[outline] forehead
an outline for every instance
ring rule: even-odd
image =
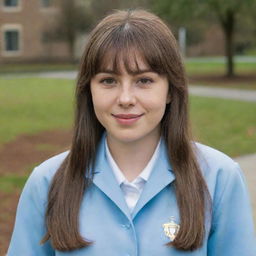
[[[123,51],[119,53],[116,51],[110,51],[104,55],[100,64],[98,72],[103,72],[107,70],[115,73],[120,74],[126,72],[129,74],[134,74],[138,73],[143,70],[152,71],[154,70],[152,70],[142,54],[135,50],[129,51]]]

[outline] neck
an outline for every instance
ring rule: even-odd
[[[113,158],[124,175],[128,181],[132,181],[140,174],[152,157],[160,139],[160,135],[154,136],[149,136],[142,139],[131,142],[122,142],[117,140],[112,137],[107,135],[107,141],[109,149]]]

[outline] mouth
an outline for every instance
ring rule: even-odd
[[[144,114],[115,114],[117,115],[112,114],[115,118],[124,119],[130,119],[137,118],[143,115]]]
[[[141,118],[144,114],[118,114],[116,115],[112,114],[112,115],[116,120],[119,124],[126,125],[130,125],[134,123]]]

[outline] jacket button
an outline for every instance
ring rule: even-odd
[[[126,229],[130,229],[131,225],[132,224],[127,223],[129,224],[122,224],[121,226]],[[127,254],[127,256],[128,256],[128,255]]]

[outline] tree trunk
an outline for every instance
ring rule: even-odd
[[[234,34],[235,16],[233,12],[231,11],[227,11],[225,19],[226,20],[222,22],[222,26],[224,31],[225,39],[225,52],[227,61],[226,64],[226,76],[228,77],[232,77],[235,75],[234,68]]]
[[[69,35],[68,39],[69,53],[71,63],[75,63],[76,59],[75,61],[75,36],[76,35],[73,34]],[[71,32],[74,33],[74,31]]]

